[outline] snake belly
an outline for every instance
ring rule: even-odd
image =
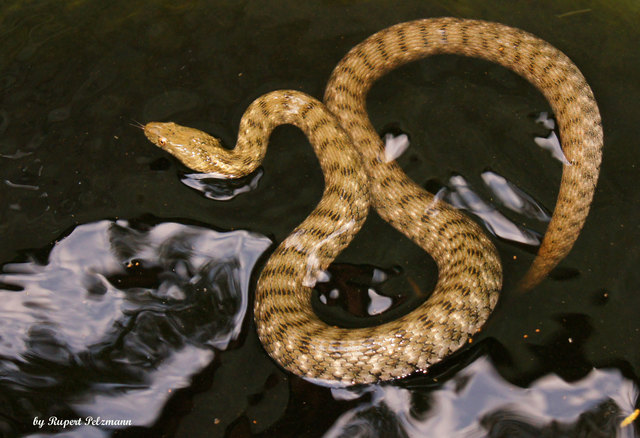
[[[150,123],[145,126],[146,137],[196,171],[214,173],[222,177],[240,177],[253,171],[264,158],[270,133],[275,126],[290,122],[304,131],[318,156],[325,180],[325,191],[317,207],[276,249],[259,276],[253,312],[258,335],[267,353],[286,369],[298,375],[321,382],[347,385],[399,378],[427,368],[461,347],[486,321],[497,302],[502,283],[501,265],[496,249],[477,224],[411,181],[394,161],[386,160],[382,141],[370,123],[366,109],[366,94],[378,78],[403,64],[435,54],[449,53],[481,58],[500,64],[525,77],[545,95],[556,115],[565,156],[570,164],[564,165],[557,203],[539,252],[521,284],[524,289],[537,285],[571,249],[586,219],[598,177],[603,139],[599,112],[591,90],[577,67],[557,49],[524,31],[496,23],[448,18],[435,18],[402,23],[376,33],[352,49],[334,69],[325,92],[324,105],[308,95],[292,90],[273,91],[255,99],[241,119],[237,143],[233,151],[221,147],[218,140],[200,131],[170,123]],[[328,325],[315,314],[310,303],[311,290],[318,276],[345,247],[361,228],[371,203],[379,215],[427,251],[438,265],[438,281],[429,299],[411,312],[395,320],[373,327],[349,329]]]

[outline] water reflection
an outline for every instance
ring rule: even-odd
[[[542,148],[548,150],[555,159],[567,165],[571,164],[564,154],[558,136],[553,130],[555,127],[555,122],[553,118],[549,117],[546,112],[541,112],[536,119],[536,123],[540,124],[550,131],[547,137],[535,137],[534,140],[537,145]]]
[[[347,313],[358,318],[363,318],[362,322],[366,321],[367,317],[381,314],[405,301],[406,297],[400,294],[389,296],[382,293],[381,289],[387,281],[400,275],[401,271],[398,267],[384,269],[370,265],[362,265],[334,262],[329,267],[323,274],[324,278],[316,283],[315,288],[318,292],[318,300],[323,305],[315,307],[321,314],[331,308],[335,311],[340,308],[342,316]]]
[[[0,278],[0,382],[0,435],[14,435],[20,433],[61,431],[59,427],[36,427],[33,418],[76,418],[89,416],[131,420],[133,425],[151,425],[173,392],[190,385],[190,377],[212,362],[216,349],[223,350],[238,337],[247,308],[250,275],[256,261],[271,243],[267,238],[244,231],[221,233],[204,228],[173,223],[131,225],[123,220],[97,222],[80,226],[52,247],[46,263],[34,261],[4,265]],[[82,426],[80,436],[98,436],[104,433]]]
[[[384,149],[384,159],[383,161],[387,163],[392,161],[401,156],[408,148],[410,144],[409,138],[406,134],[402,133],[398,135],[394,135],[393,133],[388,133],[384,135],[383,140],[385,146]]]
[[[206,174],[192,173],[184,174],[181,178],[182,183],[200,192],[207,198],[222,201],[233,199],[237,195],[251,191],[257,188],[259,182],[264,172],[262,168],[258,168],[256,171],[244,177],[233,179],[221,179],[217,174]]]
[[[343,414],[326,434],[324,438],[353,437],[452,437],[450,438],[572,436],[631,437],[637,436],[633,427],[620,427],[622,420],[632,413],[639,393],[633,382],[624,378],[618,370],[593,370],[581,380],[570,383],[553,374],[546,375],[524,389],[504,381],[487,358],[482,357],[460,372],[435,391],[424,393],[391,385],[363,387],[358,390],[333,389],[335,399],[346,400],[367,394],[371,400],[363,403]]]
[[[484,198],[474,190],[462,175],[454,175],[449,178],[448,186],[440,190],[436,195],[436,199],[443,199],[456,208],[464,209],[480,218],[491,233],[506,240],[533,246],[539,245],[542,237],[536,232],[515,223],[500,212],[493,203]],[[510,210],[545,223],[550,220],[550,215],[542,205],[515,184],[504,177],[492,171],[486,171],[481,174],[482,180],[500,203]],[[385,147],[383,161],[388,162],[400,157],[408,148],[410,144],[408,135],[399,132],[387,133],[382,136]],[[554,119],[548,117],[546,113],[541,113],[536,122],[549,129],[553,129],[555,125]],[[534,139],[539,144],[547,145],[546,140],[538,138]],[[556,137],[557,146],[562,154],[559,142]],[[556,135],[552,130],[551,135]]]
[[[509,209],[513,211],[538,220],[544,222],[550,222],[550,214],[537,201],[513,183],[497,173],[490,171],[486,171],[481,174],[482,179],[485,184],[502,204]]]
[[[519,243],[523,243],[529,245],[540,245],[540,236],[532,230],[527,229],[515,223],[501,213],[494,205],[487,201],[474,191],[465,178],[460,175],[454,175],[449,180],[449,184],[450,188],[446,188],[438,195],[441,196],[456,208],[464,209],[469,211],[481,219],[484,223],[486,228],[495,235],[504,239]],[[517,193],[512,191],[512,195]]]

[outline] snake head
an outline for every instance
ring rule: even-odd
[[[234,177],[225,172],[224,165],[225,150],[221,145],[220,141],[206,133],[196,129],[179,125],[172,122],[150,122],[145,125],[143,129],[146,137],[155,145],[175,156],[185,165],[195,171],[205,173],[216,174],[224,178]]]

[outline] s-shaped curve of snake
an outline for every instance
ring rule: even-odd
[[[423,371],[466,343],[483,325],[496,304],[502,284],[501,265],[495,247],[475,223],[410,180],[394,161],[386,161],[383,143],[370,122],[366,109],[366,93],[377,79],[398,66],[435,54],[457,54],[485,59],[503,65],[524,77],[543,93],[555,113],[566,158],[557,203],[537,256],[521,284],[524,289],[537,284],[570,251],[587,217],[598,176],[603,140],[600,116],[592,91],[576,66],[559,50],[526,32],[497,23],[450,18],[434,18],[402,23],[380,31],[353,48],[334,69],[325,92],[324,104],[298,91],[284,90],[264,94],[251,104],[241,119],[236,147],[232,151],[221,147],[219,141],[203,132],[171,123],[148,123],[144,132],[152,142],[173,154],[191,169],[230,178],[245,175],[253,171],[263,160],[271,131],[280,124],[293,123],[305,132],[317,155],[326,181],[323,196],[316,208],[274,251],[259,277],[254,306],[254,315],[260,340],[271,357],[289,371],[310,379],[349,385],[403,377],[415,371]],[[395,320],[373,327],[350,329],[331,326],[319,319],[310,306],[310,294],[318,275],[348,245],[365,220],[370,202],[379,215],[427,251],[438,265],[438,281],[430,298],[415,310]]]

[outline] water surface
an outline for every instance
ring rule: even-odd
[[[637,422],[620,429],[620,422],[638,407],[640,352],[639,296],[640,202],[637,193],[640,84],[637,20],[640,10],[635,2],[542,1],[538,2],[341,1],[309,2],[18,1],[0,6],[0,201],[0,436],[66,433],[77,436],[306,436],[637,436]],[[533,258],[534,239],[545,230],[544,213],[553,209],[560,177],[561,162],[537,145],[554,131],[540,119],[550,109],[538,91],[514,74],[490,63],[453,56],[438,56],[405,67],[383,78],[371,91],[367,108],[380,135],[406,136],[410,147],[397,159],[411,178],[463,208],[491,206],[498,214],[477,217],[489,230],[507,222],[507,234],[494,238],[504,264],[505,287],[497,309],[472,345],[426,374],[396,384],[338,391],[318,386],[281,371],[263,351],[255,335],[249,306],[256,277],[274,242],[280,242],[311,210],[322,194],[322,174],[305,137],[293,127],[277,128],[262,169],[243,182],[223,185],[196,177],[152,144],[133,125],[153,120],[170,120],[207,130],[232,147],[241,115],[252,99],[274,89],[293,88],[320,98],[332,68],[352,46],[379,29],[403,21],[430,16],[455,16],[498,21],[530,31],[564,51],[581,69],[593,89],[603,117],[605,145],[602,173],[589,219],[573,251],[543,284],[521,296],[513,288]],[[315,304],[326,319],[349,325],[370,324],[372,313],[388,319],[415,306],[427,296],[438,273],[427,255],[372,214],[360,234],[332,268],[336,281],[320,289]],[[62,421],[88,417],[131,421],[133,425],[37,425],[54,416]],[[527,208],[508,209],[509,200],[531,199]],[[373,272],[384,273],[385,282],[373,281]]]

